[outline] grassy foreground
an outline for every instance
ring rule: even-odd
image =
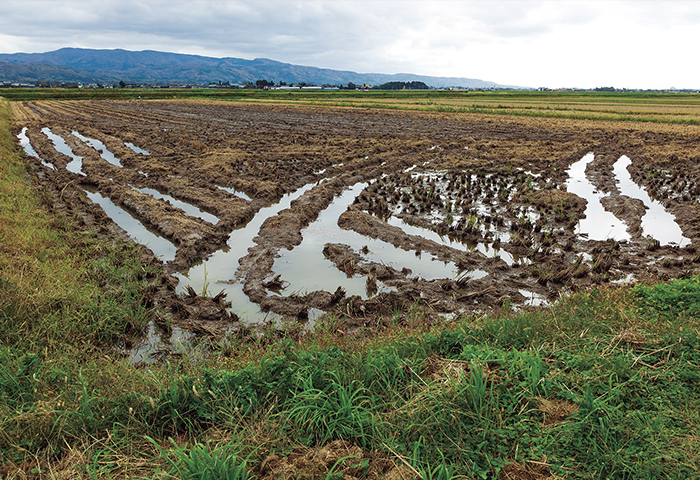
[[[146,325],[149,313],[143,302],[150,282],[159,273],[140,263],[134,247],[106,242],[79,228],[76,221],[53,213],[51,196],[33,185],[11,132],[8,104],[0,101],[0,478],[361,479],[392,479],[685,478],[700,478],[700,278],[694,277],[662,284],[599,288],[573,294],[549,308],[517,312],[509,310],[448,322],[423,315],[420,310],[398,311],[371,330],[352,333],[341,330],[340,318],[330,318],[311,335],[288,332],[291,340],[270,330],[258,338],[228,338],[215,356],[174,358],[167,364],[137,369],[107,349]]]

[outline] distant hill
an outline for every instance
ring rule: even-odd
[[[28,53],[0,54],[0,81],[37,83],[43,81],[113,83],[121,81],[129,83],[193,83],[226,82],[235,83],[254,82],[259,79],[271,80],[275,82],[344,85],[349,83],[377,85],[392,82],[421,82],[436,88],[455,86],[467,88],[499,88],[503,86],[493,82],[467,78],[449,77],[436,77],[403,73],[396,74],[360,73],[289,64],[268,59],[247,60],[238,58],[219,58],[152,51],[103,50],[71,48],[64,48],[45,53]]]

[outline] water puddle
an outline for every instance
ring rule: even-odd
[[[637,279],[634,273],[628,273],[622,278],[616,280],[612,280],[611,283],[618,284],[628,284],[633,283],[637,281]]]
[[[185,274],[175,274],[180,281],[177,288],[178,293],[183,293],[189,284],[197,293],[205,292],[215,294],[222,290],[227,294],[227,299],[232,305],[230,310],[235,313],[242,319],[251,322],[262,322],[273,316],[268,313],[261,312],[258,305],[251,301],[243,291],[243,284],[230,282],[235,278],[239,263],[239,259],[246,256],[249,248],[255,245],[253,239],[258,233],[263,222],[268,218],[276,215],[281,211],[289,207],[292,201],[299,197],[312,188],[316,184],[309,184],[294,192],[283,196],[281,200],[277,203],[261,209],[250,222],[240,228],[232,231],[227,243],[227,247],[212,254],[206,261],[193,267]]]
[[[123,167],[121,161],[111,152],[107,149],[103,142],[96,139],[89,138],[82,135],[78,132],[74,130],[72,134],[92,148],[100,153],[101,157],[109,163],[117,167]]]
[[[548,299],[544,296],[528,290],[522,289],[518,289],[519,293],[525,297],[526,299],[523,305],[528,306],[532,306],[536,307],[549,305]]]
[[[176,199],[172,196],[160,193],[158,190],[150,188],[137,188],[132,186],[133,189],[141,193],[147,194],[155,198],[169,202],[175,207],[184,211],[186,215],[201,219],[215,225],[219,222],[219,218],[207,212],[205,212],[193,205]]]
[[[124,142],[124,145],[128,148],[137,153],[144,155],[150,155],[150,152],[141,148],[136,146],[133,144],[129,142]]]
[[[194,334],[191,333],[178,327],[172,327],[170,333],[163,333],[151,322],[147,328],[144,339],[130,349],[125,350],[128,356],[129,361],[133,364],[137,364],[141,363],[145,364],[154,362],[160,354],[182,353],[191,351],[194,344]]]
[[[55,166],[51,163],[47,162],[40,157],[31,145],[30,141],[26,134],[28,128],[24,127],[17,137],[19,139],[20,145],[24,150],[27,155],[35,158],[39,159],[42,165],[53,170],[56,170]]]
[[[223,187],[218,185],[214,185],[215,187],[219,189],[227,192],[233,195],[248,201],[252,201],[252,198],[245,194],[246,193],[241,192],[229,187]]]
[[[443,236],[432,230],[410,225],[398,217],[392,216],[386,220],[389,225],[398,227],[408,234],[419,236],[434,241],[439,244],[462,251],[468,252],[479,251],[489,258],[498,257],[506,262],[511,267],[517,260],[508,252],[504,250],[496,248],[484,243],[463,243],[457,240],[454,240],[448,236]]]
[[[383,241],[364,236],[351,230],[341,229],[337,223],[339,217],[368,184],[358,183],[343,192],[321,213],[318,218],[302,231],[303,242],[292,250],[283,252],[275,262],[273,270],[289,283],[286,289],[289,292],[309,292],[317,290],[333,291],[341,285],[349,295],[357,295],[365,299],[368,295],[366,277],[359,275],[350,277],[336,268],[337,267],[323,256],[323,248],[326,243],[340,243],[348,245],[355,251],[366,251],[363,255],[367,260],[386,265],[400,271],[405,267],[413,270],[410,276],[430,280],[444,278],[455,278],[461,273],[454,263],[435,260],[428,254],[417,254],[411,251],[405,251]],[[309,265],[314,265],[314,275],[309,275]],[[482,272],[473,271],[474,279]]]
[[[622,156],[612,167],[617,180],[618,189],[624,195],[641,200],[648,209],[641,220],[643,235],[651,237],[659,241],[662,246],[672,244],[682,246],[689,244],[691,240],[685,237],[676,221],[675,216],[668,212],[661,203],[651,198],[645,190],[633,181],[627,167],[633,162],[626,156]]]
[[[138,243],[145,245],[152,250],[154,254],[164,262],[170,261],[174,259],[177,248],[172,242],[150,231],[139,221],[125,210],[115,204],[107,197],[102,196],[99,192],[94,191],[92,192],[86,189],[86,193],[89,199],[95,203],[100,205],[107,215],[133,239]]]
[[[67,164],[66,169],[71,172],[84,176],[87,176],[82,170],[82,163],[83,157],[75,155],[64,139],[60,136],[53,133],[48,127],[44,127],[41,131],[51,140],[54,145],[54,148],[59,152],[72,158],[73,160]]]
[[[580,160],[572,164],[567,171],[569,177],[566,182],[567,191],[577,195],[588,202],[584,213],[585,217],[579,221],[576,233],[588,239],[602,241],[608,239],[613,239],[618,241],[630,239],[626,225],[612,213],[605,210],[600,201],[605,195],[597,191],[593,184],[589,181],[585,173],[586,166],[594,160],[594,153],[589,153]]]
[[[500,258],[509,266],[516,264],[527,264],[531,261],[525,257],[515,256],[499,247],[499,243],[508,243],[510,239],[510,222],[501,220],[508,216],[507,205],[516,190],[515,182],[498,178],[491,174],[474,175],[455,175],[445,170],[434,170],[411,174],[411,184],[396,187],[401,200],[394,198],[390,215],[377,215],[389,224],[401,228],[408,233],[426,238],[448,247],[471,252],[478,251],[490,258]],[[415,216],[416,212],[436,225],[446,226],[460,233],[467,226],[483,238],[477,242],[473,237],[465,238],[460,235],[440,235],[434,230],[411,225],[398,218],[401,213]],[[540,215],[534,207],[520,207],[516,221],[534,223],[539,219]],[[437,207],[431,206],[425,208],[426,194],[430,198],[437,199]],[[465,203],[465,191],[477,190],[477,195],[470,198]],[[491,198],[497,194],[499,198],[499,204],[495,206]],[[384,189],[379,191],[384,195],[392,195],[393,191]]]

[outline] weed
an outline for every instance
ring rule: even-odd
[[[171,467],[169,474],[183,480],[245,480],[252,478],[247,472],[247,459],[238,458],[241,448],[234,444],[222,445],[213,447],[209,444],[202,444],[197,442],[189,448],[178,446],[172,438],[168,439],[173,445],[167,453],[152,437],[146,437],[158,450],[161,454],[159,458],[167,461]]]
[[[649,285],[639,284],[633,289],[633,294],[638,305],[645,310],[653,312],[662,317],[671,318],[680,315],[687,317],[696,318],[700,317],[700,276],[694,276],[687,279],[678,279],[668,283]]]
[[[365,389],[357,382],[353,382],[346,386],[340,384],[337,376],[331,374],[331,378],[326,387],[322,389],[314,387],[312,382],[307,380],[303,381],[301,390],[291,399],[289,412],[284,415],[294,426],[307,434],[307,440],[322,444],[328,441],[341,438],[354,440],[362,446],[369,446],[372,442],[375,431],[374,421],[369,407],[370,399]]]

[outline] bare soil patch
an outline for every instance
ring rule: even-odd
[[[23,126],[37,154],[57,167],[52,171],[30,157],[33,174],[47,193],[47,202],[60,213],[76,217],[84,226],[110,238],[129,238],[84,193],[83,188],[95,189],[178,247],[175,259],[164,265],[166,274],[152,300],[176,320],[227,326],[239,319],[235,304],[228,307],[224,299],[177,294],[173,274],[184,272],[224,247],[233,229],[242,228],[264,207],[308,184],[316,183],[287,208],[263,222],[248,253],[238,258],[231,278],[212,279],[211,292],[216,293],[216,281],[240,283],[247,297],[263,310],[306,320],[315,309],[344,316],[349,324],[370,324],[376,315],[415,305],[430,313],[458,313],[510,304],[522,304],[532,297],[554,299],[565,290],[630,279],[677,277],[698,273],[700,260],[694,248],[700,240],[700,152],[697,127],[407,112],[376,110],[233,104],[196,101],[44,101],[13,105],[18,131]],[[366,278],[367,295],[346,295],[342,284],[310,292],[287,292],[274,269],[276,257],[304,241],[304,232],[342,191],[362,181],[368,185],[338,218],[338,226],[417,256],[424,255],[459,269],[440,278],[424,278],[409,269],[368,258],[367,252],[334,238],[319,247],[329,264],[306,266],[307,276],[319,268],[337,268],[348,276]],[[590,151],[596,156],[585,173],[598,190],[608,194],[602,205],[627,224],[630,241],[590,240],[575,231],[587,201],[566,191],[567,168]],[[674,215],[685,236],[693,240],[689,246],[661,245],[642,235],[641,219],[646,209],[641,201],[619,194],[612,171],[613,164],[623,154],[631,158],[631,177]],[[70,158],[58,152],[40,129],[47,127],[65,139],[75,154],[83,157],[83,177],[65,170]],[[135,190],[151,188],[219,217],[216,224],[188,215],[170,203]],[[124,165],[116,168],[70,132],[100,140]],[[149,151],[149,156],[133,151],[125,141]]]

